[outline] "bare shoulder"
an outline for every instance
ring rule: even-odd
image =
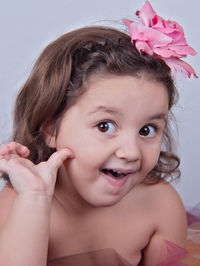
[[[181,199],[179,195],[172,185],[166,182],[162,182],[160,183],[155,185],[151,185],[145,190],[147,191],[146,195],[149,199],[152,205],[152,209],[154,209],[159,210],[157,219],[162,219],[167,216],[173,214],[173,216],[178,218],[179,214],[181,219],[185,217],[185,212],[183,204]]]
[[[153,232],[155,232],[172,241],[174,240],[176,244],[183,244],[186,234],[187,223],[186,222],[186,215],[184,207],[181,199],[179,195],[172,185],[164,181],[157,184],[150,185],[144,184],[140,184],[131,191],[130,192],[127,198],[126,204],[129,206],[129,213],[138,213],[143,220],[147,221]]]
[[[152,211],[155,216],[154,209],[157,213],[159,209],[159,212],[165,214],[169,211],[171,212],[172,211],[177,212],[184,209],[182,201],[179,195],[172,185],[169,183],[164,181],[159,183],[150,185],[148,184],[140,184],[129,194],[132,194],[129,199],[132,198],[138,202],[138,204],[142,205]]]
[[[161,230],[169,231],[173,231],[173,227],[175,230],[182,225],[182,233],[185,229],[186,225],[186,216],[184,207],[181,199],[179,195],[172,185],[166,182],[162,182],[154,185],[143,185],[143,189],[145,190],[145,196],[144,200],[148,206],[152,213],[152,217],[156,218],[155,219],[155,225],[157,231]],[[169,230],[166,229],[169,228]]]
[[[16,193],[12,187],[6,185],[0,192],[0,228],[3,225],[7,218],[14,201],[15,197],[16,197]]]
[[[169,205],[170,209],[172,207],[171,204],[181,204],[182,206],[182,201],[179,195],[172,185],[170,183],[166,182],[160,182],[160,183],[152,185],[143,185],[143,189],[147,190],[146,191],[146,194],[145,192],[147,198],[150,197],[152,202],[152,203],[160,205]]]

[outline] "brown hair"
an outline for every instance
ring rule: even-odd
[[[63,35],[46,47],[37,60],[30,76],[18,95],[14,112],[14,123],[13,140],[27,146],[30,150],[30,154],[29,159],[36,163],[46,160],[55,150],[50,148],[46,145],[42,131],[40,126],[47,127],[49,124],[54,125],[54,132],[57,132],[61,118],[64,112],[70,105],[74,104],[76,100],[84,91],[84,83],[91,74],[106,73],[113,75],[130,75],[138,77],[142,74],[148,75],[151,80],[161,83],[166,87],[169,97],[169,111],[176,100],[177,92],[168,66],[160,59],[154,56],[139,53],[136,49],[129,36],[125,33],[109,27],[97,26],[92,26],[79,29]],[[168,124],[163,137],[164,150],[160,152],[159,160],[154,168],[145,179],[145,183],[158,183],[162,178],[172,177],[172,179],[180,175],[178,168],[179,164],[179,160],[177,156],[173,154],[173,141]]]

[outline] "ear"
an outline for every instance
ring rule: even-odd
[[[45,126],[47,125],[43,124],[40,129],[40,130],[43,134],[46,145],[51,148],[56,148],[56,135],[55,130],[54,130],[52,125]]]

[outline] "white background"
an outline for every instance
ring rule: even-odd
[[[134,16],[135,11],[141,8],[144,3],[144,0],[34,0],[30,1],[26,0],[0,0],[0,109],[0,142],[6,141],[10,137],[12,120],[12,110],[16,94],[28,75],[31,68],[35,60],[43,48],[61,34],[78,27],[87,25],[103,19],[110,19],[119,20],[124,17],[129,17]],[[181,167],[182,171],[182,179],[175,187],[180,194],[185,205],[189,206],[193,206],[200,201],[200,158],[199,153],[200,143],[200,81],[193,78],[189,79],[178,79],[176,83],[180,93],[180,100],[175,112],[177,118],[179,130],[179,146],[178,151],[182,161]],[[198,51],[200,46],[200,17],[199,19],[200,2],[196,0],[185,1],[181,0],[152,0],[151,4],[161,17],[179,22],[183,26],[189,44]],[[200,54],[195,57],[189,56],[187,60],[195,69],[200,76]]]

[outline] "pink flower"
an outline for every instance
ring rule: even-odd
[[[139,18],[141,23],[138,23],[128,19],[123,19],[123,21],[128,27],[132,42],[135,41],[135,45],[138,51],[142,52],[159,57],[167,63],[171,69],[173,74],[176,72],[181,72],[189,77],[193,74],[197,79],[197,76],[193,68],[188,64],[179,58],[185,57],[188,55],[196,55],[196,51],[192,47],[187,44],[184,34],[183,28],[176,22],[168,20],[169,21],[165,20],[156,14],[151,5],[148,1],[144,4],[141,10],[136,12]]]

